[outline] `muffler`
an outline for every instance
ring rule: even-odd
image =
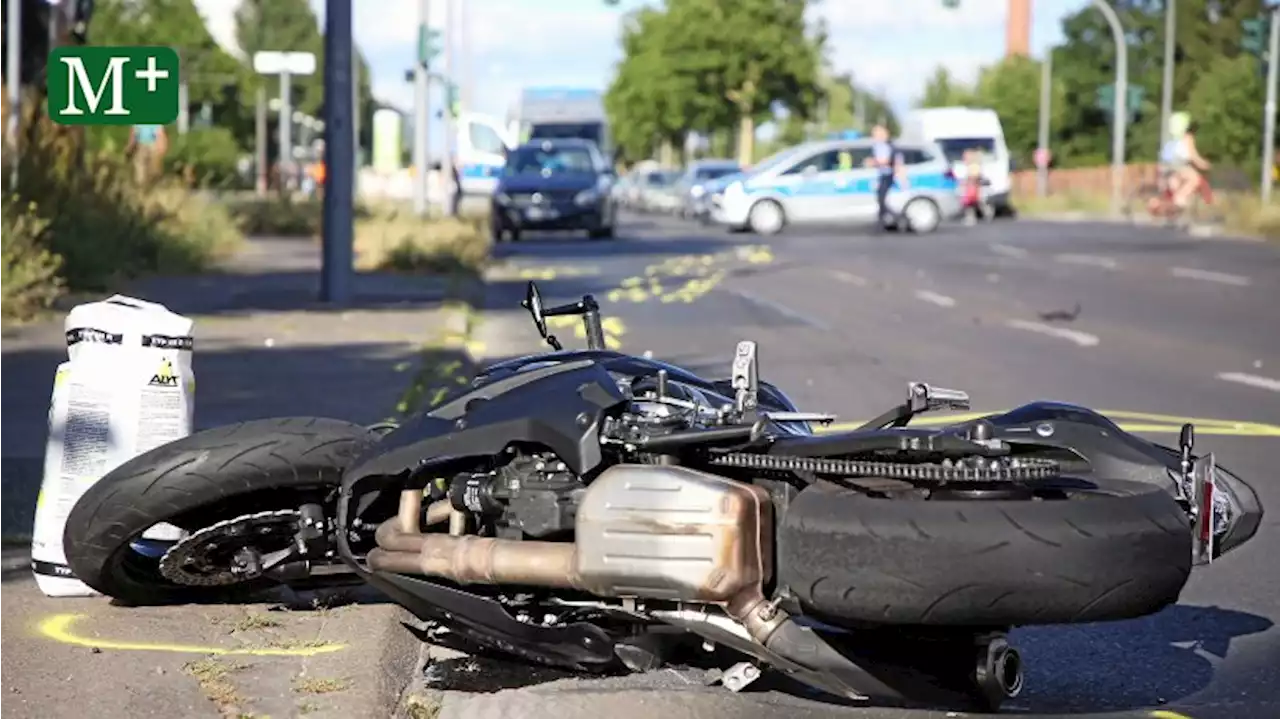
[[[684,466],[618,465],[605,470],[586,490],[577,509],[575,542],[526,541],[441,533],[423,534],[420,525],[422,491],[408,490],[402,494],[400,513],[380,526],[375,537],[379,548],[368,553],[367,564],[374,570],[442,577],[459,583],[508,584],[578,589],[601,597],[642,598],[725,604],[733,615],[748,613],[763,601],[762,586],[772,576],[772,501],[765,490]],[[428,507],[428,524],[451,518],[446,500]]]

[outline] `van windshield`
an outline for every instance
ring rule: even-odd
[[[947,160],[954,163],[962,161],[965,151],[976,149],[981,151],[989,157],[993,157],[996,153],[994,138],[940,138],[936,141],[942,148]]]

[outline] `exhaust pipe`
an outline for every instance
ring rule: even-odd
[[[618,465],[605,470],[584,492],[577,514],[576,540],[572,543],[502,539],[461,534],[466,514],[443,499],[427,508],[426,525],[450,522],[450,534],[421,532],[421,490],[403,491],[397,516],[383,523],[376,532],[377,546],[365,560],[372,570],[442,577],[460,583],[509,584],[577,589],[605,597],[637,597],[725,604],[731,615],[747,616],[759,631],[770,622],[755,618],[764,599],[761,587],[772,573],[772,502],[765,490],[684,466]]]

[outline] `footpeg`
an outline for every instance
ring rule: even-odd
[[[928,411],[949,410],[971,410],[970,396],[965,391],[935,387],[923,382],[913,382],[909,384],[907,405],[912,414]]]

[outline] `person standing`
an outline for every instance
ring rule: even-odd
[[[131,156],[135,180],[140,185],[146,185],[159,174],[168,146],[167,135],[163,125],[140,124],[131,126],[129,140],[125,150],[127,155]]]
[[[888,128],[880,122],[872,130],[873,145],[868,163],[877,170],[877,226],[881,229],[897,224],[898,218],[888,205],[888,197],[896,182],[900,189],[905,189],[906,181],[902,157],[890,139]]]

